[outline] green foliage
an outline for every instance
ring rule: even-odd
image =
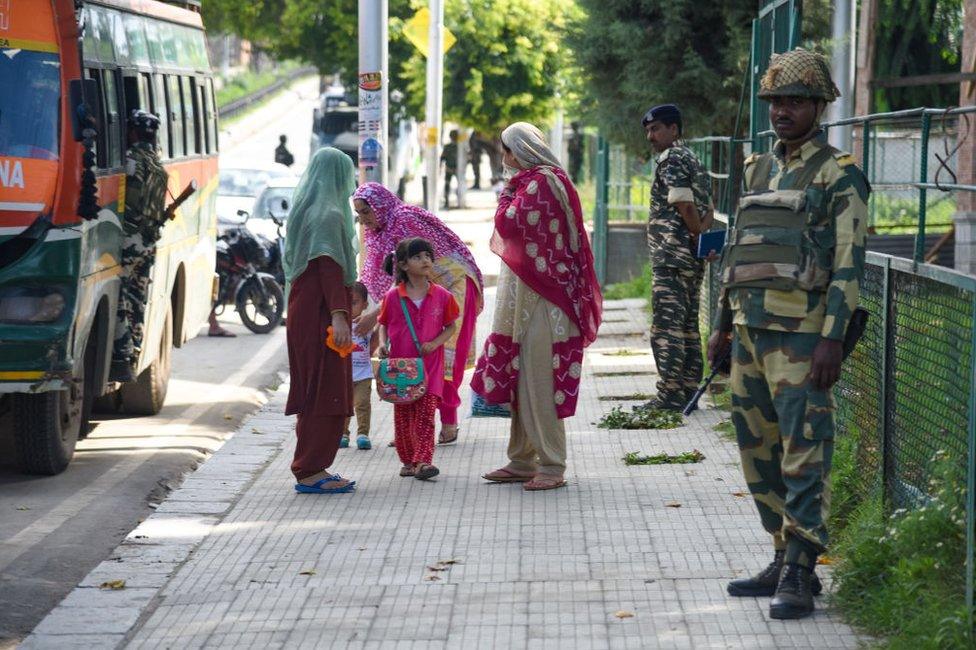
[[[607,285],[602,290],[603,296],[605,300],[613,300],[639,298],[650,299],[653,276],[651,267],[648,262],[642,269],[641,274],[626,282]]]
[[[445,118],[487,134],[495,134],[514,121],[524,121],[544,126],[554,111],[557,91],[565,95],[568,89],[569,56],[561,41],[567,22],[576,10],[575,3],[562,0],[451,0],[445,5],[445,25],[458,39],[445,58],[444,108]],[[422,116],[425,99],[426,59],[418,52],[413,52],[403,66],[408,107],[413,114]]]
[[[650,465],[673,464],[692,464],[701,462],[706,457],[697,449],[690,452],[685,452],[675,455],[671,455],[663,453],[654,455],[640,455],[640,452],[628,452],[622,459],[626,465]]]
[[[897,198],[881,193],[874,193],[871,197],[870,207],[871,225],[876,228],[879,234],[915,233],[918,229],[918,199]],[[951,227],[956,209],[955,197],[950,193],[939,196],[926,206],[926,232],[944,232]]]
[[[960,475],[958,463],[941,454],[934,459],[936,467],[927,492],[933,496],[928,503],[912,511],[897,510],[888,518],[884,514],[877,494],[850,511],[847,525],[836,538],[833,551],[841,558],[835,570],[836,587],[834,599],[851,621],[871,633],[886,637],[886,647],[916,650],[920,648],[971,648],[964,597],[966,533],[965,529],[964,480]]]
[[[875,77],[880,78],[895,78],[915,75],[959,72],[962,38],[962,0],[879,0],[876,28]],[[923,106],[949,106],[959,104],[959,84],[947,84],[897,88],[879,88],[875,90],[873,112],[884,112]]]
[[[603,396],[599,397],[599,401],[645,401],[651,399],[654,395],[643,393],[631,393],[633,394]]]
[[[680,427],[683,423],[683,418],[679,412],[653,409],[640,409],[627,412],[618,406],[603,416],[597,426],[601,428],[612,429],[670,429]]]
[[[612,141],[626,144],[631,152],[647,155],[648,150],[639,119],[652,104],[675,102],[683,109],[686,135],[732,132],[744,72],[748,64],[751,23],[758,8],[754,1],[736,0],[721,3],[687,0],[578,0],[585,13],[574,25],[569,40],[585,78],[583,112]]]

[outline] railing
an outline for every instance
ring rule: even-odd
[[[250,94],[228,103],[223,106],[218,108],[218,114],[221,119],[226,119],[235,115],[246,109],[253,104],[276,92],[285,86],[302,77],[312,74],[316,72],[316,68],[312,66],[306,66],[292,71],[271,84],[260,89]]]

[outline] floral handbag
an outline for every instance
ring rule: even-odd
[[[412,338],[418,353],[417,357],[388,358],[380,360],[376,375],[377,392],[382,400],[395,404],[408,404],[416,401],[425,395],[427,391],[427,379],[421,351],[421,345],[418,339],[403,297],[401,295],[400,303]]]

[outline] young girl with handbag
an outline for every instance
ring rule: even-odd
[[[428,480],[440,472],[432,463],[434,444],[435,414],[444,389],[444,344],[454,333],[460,309],[451,293],[430,281],[435,253],[430,242],[421,238],[411,238],[400,241],[395,250],[385,258],[384,267],[389,275],[396,275],[397,285],[384,296],[378,319],[381,364],[377,372],[377,389],[381,398],[394,404],[395,446],[402,465],[400,476]]]

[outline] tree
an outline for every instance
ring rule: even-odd
[[[557,93],[564,97],[571,94],[567,73],[570,64],[568,51],[561,43],[568,21],[577,10],[575,3],[564,0],[449,0],[445,7],[445,25],[458,39],[445,58],[444,113],[446,118],[486,134],[496,134],[511,122],[524,121],[544,125],[552,115],[557,102]],[[407,100],[412,113],[422,117],[425,98],[425,58],[415,51],[403,66]]]
[[[720,3],[690,0],[578,0],[585,13],[574,24],[569,40],[584,75],[583,105],[586,119],[596,124],[610,140],[626,144],[634,153],[647,154],[647,147],[639,119],[651,105],[668,102],[675,103],[682,109],[686,134],[730,133],[733,129],[744,72],[748,64],[752,22],[757,10],[755,0],[732,0]]]

